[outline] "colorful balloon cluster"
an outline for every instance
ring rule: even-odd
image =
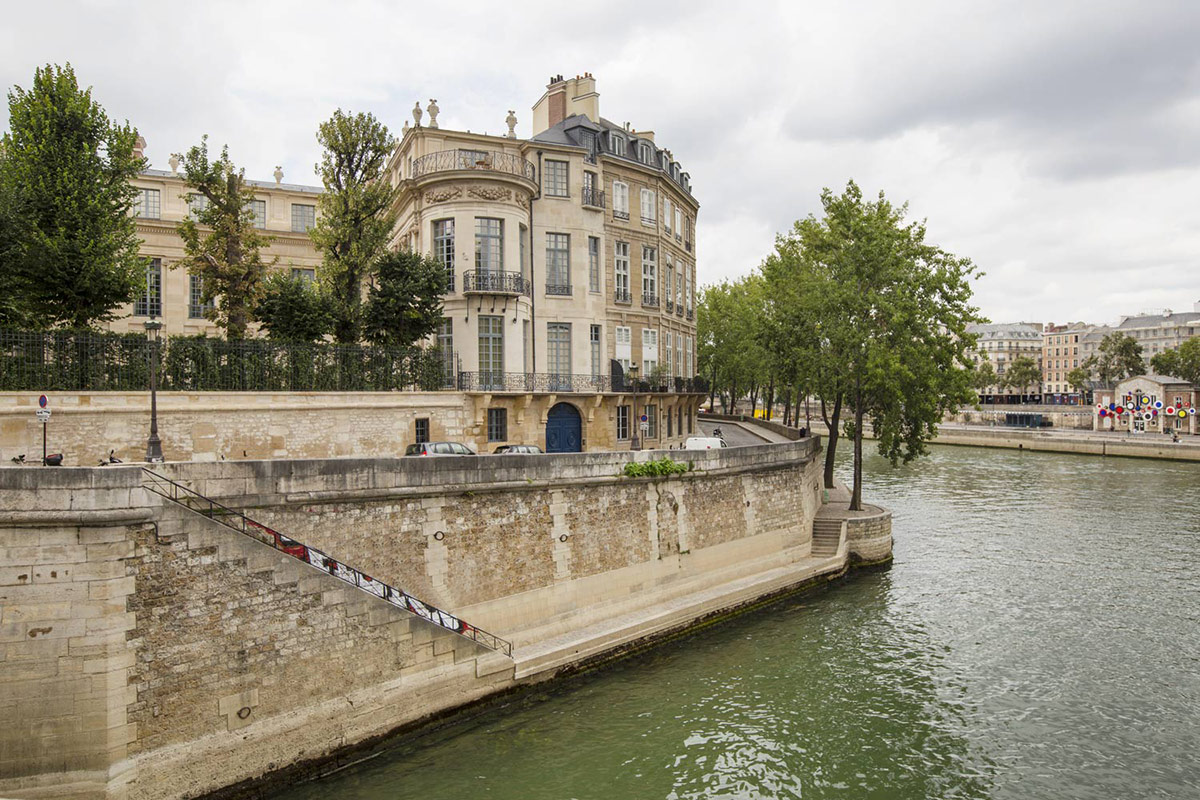
[[[1168,405],[1164,407],[1163,401],[1155,401],[1151,403],[1148,397],[1140,396],[1135,397],[1127,396],[1126,401],[1131,404],[1129,408],[1115,403],[1109,403],[1107,407],[1102,404],[1097,406],[1099,416],[1104,417],[1112,416],[1119,417],[1131,414],[1135,417],[1139,416],[1145,421],[1151,421],[1159,415],[1160,410],[1167,415],[1182,419],[1196,414],[1196,410],[1190,402],[1183,402],[1177,407]]]

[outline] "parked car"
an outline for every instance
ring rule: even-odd
[[[473,456],[477,454],[464,444],[456,442],[426,442],[409,445],[406,449],[404,456]]]
[[[538,446],[521,444],[507,444],[498,446],[493,452],[493,454],[542,454],[543,452]]]
[[[721,438],[713,436],[693,436],[686,439],[684,445],[684,450],[697,450],[718,449],[723,448],[728,446],[725,441]]]

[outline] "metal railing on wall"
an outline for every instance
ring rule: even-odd
[[[487,371],[462,371],[458,377],[458,388],[462,391],[544,393],[621,393],[634,391],[633,381],[625,377],[610,375],[575,375],[567,373],[522,373]],[[641,379],[637,381],[637,392],[649,394],[658,393],[703,394],[708,392],[708,381],[702,377],[687,379],[664,376],[660,378]]]
[[[509,641],[469,624],[452,614],[420,600],[402,590],[374,578],[313,547],[308,546],[250,518],[243,514],[147,468],[142,468],[146,479],[144,488],[191,511],[321,570],[377,598],[490,649],[511,657],[513,645]]]
[[[209,337],[165,337],[154,346],[143,333],[104,333],[89,331],[58,330],[46,332],[0,331],[0,391],[148,391],[152,346],[159,348],[159,391],[428,391],[454,387],[443,376],[445,359],[438,348],[389,349],[381,347],[319,343],[291,343],[257,339],[232,341]]]

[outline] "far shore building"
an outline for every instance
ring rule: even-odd
[[[1150,433],[1186,435],[1196,435],[1198,431],[1196,410],[1200,395],[1198,389],[1182,379],[1152,374],[1146,374],[1128,378],[1119,382],[1111,389],[1097,389],[1093,411],[1093,430],[1120,431],[1137,434]]]
[[[967,331],[977,335],[975,362],[980,364],[985,360],[991,363],[997,377],[997,384],[980,389],[980,401],[986,404],[995,403],[1012,404],[1027,401],[1037,402],[1041,400],[1042,388],[1041,383],[1031,384],[1024,393],[1020,387],[1007,387],[1002,380],[1007,370],[1018,357],[1030,357],[1041,370],[1043,359],[1043,338],[1041,323],[1016,322],[1018,323],[978,324],[968,326]]]
[[[516,113],[509,111],[504,136],[440,128],[437,101],[415,106],[387,166],[387,177],[399,190],[391,247],[425,253],[445,265],[444,321],[431,340],[445,355],[446,386],[471,395],[477,412],[470,437],[482,453],[504,444],[536,444],[549,451],[613,449],[679,447],[695,429],[704,387],[696,372],[696,223],[699,207],[687,172],[651,130],[602,118],[595,78],[587,73],[570,79],[554,76],[532,109],[533,136],[518,139]],[[176,227],[192,210],[175,158],[170,171],[147,170],[138,176],[137,229],[149,261],[146,291],[110,329],[137,332],[151,317],[163,321],[165,335],[218,334],[201,304],[199,279],[171,266],[184,256]],[[313,279],[321,259],[307,233],[316,220],[320,187],[285,184],[277,167],[274,181],[253,181],[256,221],[274,240],[263,254],[294,274]],[[449,428],[433,417],[410,425],[411,442],[444,438]]]
[[[1170,309],[1165,309],[1159,314],[1144,314],[1122,317],[1115,330],[1131,337],[1142,346],[1145,363],[1148,367],[1153,356],[1165,351],[1177,349],[1183,342],[1200,335],[1200,301],[1196,301],[1191,312],[1175,312]]]

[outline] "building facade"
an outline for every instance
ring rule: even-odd
[[[1043,329],[1041,358],[1043,377],[1042,393],[1044,402],[1060,404],[1077,404],[1079,400],[1078,390],[1085,388],[1071,385],[1067,377],[1072,370],[1080,366],[1084,358],[1081,354],[1081,341],[1091,327],[1083,323],[1072,323],[1064,325],[1055,325],[1049,322]]]
[[[1178,435],[1197,435],[1196,407],[1200,397],[1197,388],[1175,377],[1148,374],[1131,377],[1119,382],[1111,389],[1101,389],[1096,392],[1096,404],[1093,410],[1093,430],[1121,431],[1134,434],[1155,433]]]
[[[199,277],[189,275],[186,270],[173,268],[184,256],[183,242],[175,228],[190,214],[195,203],[178,170],[178,161],[172,157],[172,170],[146,170],[133,182],[138,191],[135,207],[137,234],[143,241],[140,251],[148,260],[145,292],[131,304],[125,306],[120,317],[107,326],[114,331],[142,331],[145,322],[153,317],[163,323],[163,332],[168,335],[219,334],[216,325],[205,318]],[[321,259],[307,233],[314,223],[320,188],[282,183],[283,172],[277,168],[275,182],[248,180],[255,193],[255,225],[273,240],[262,250],[264,261],[276,260],[277,268],[312,278]]]
[[[979,390],[982,403],[1016,403],[1026,399],[1036,401],[1040,399],[1041,386],[1017,387],[1007,386],[1004,379],[1007,370],[1018,357],[1030,357],[1041,370],[1043,361],[1042,325],[1036,323],[977,324],[967,327],[968,332],[977,335],[975,363],[990,362],[996,374],[997,383]],[[1037,392],[1037,396],[1030,396],[1029,390]]]
[[[1177,312],[1167,309],[1160,314],[1146,314],[1122,317],[1115,330],[1133,338],[1142,346],[1145,363],[1148,367],[1152,356],[1165,351],[1177,349],[1183,342],[1200,334],[1200,301],[1196,301],[1192,312]]]

